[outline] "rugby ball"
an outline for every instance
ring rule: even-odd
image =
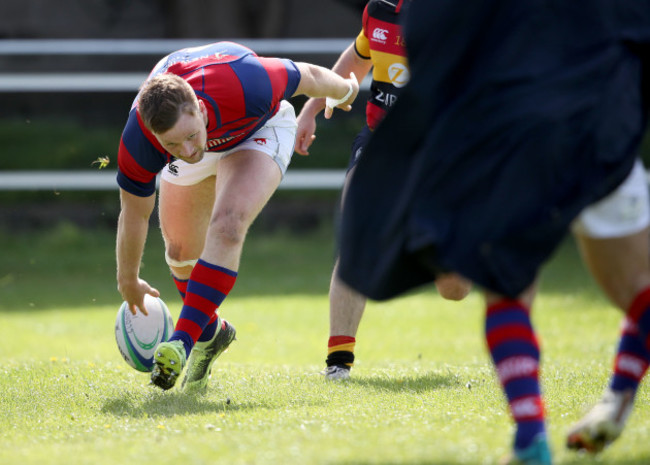
[[[115,324],[115,337],[119,351],[125,361],[132,367],[141,372],[151,372],[154,365],[154,352],[159,343],[168,340],[174,328],[173,319],[165,303],[159,298],[146,294],[144,301],[148,316],[139,311],[134,316],[129,309],[127,302],[123,302],[118,311]]]

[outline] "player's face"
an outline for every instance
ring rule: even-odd
[[[167,131],[161,134],[155,134],[156,138],[169,153],[175,157],[191,164],[201,161],[204,155],[207,138],[206,123],[207,125],[207,111],[204,107],[203,102],[199,102],[199,113],[191,114],[183,112],[174,126]]]

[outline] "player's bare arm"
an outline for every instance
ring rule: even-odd
[[[144,294],[150,294],[156,297],[160,295],[158,291],[139,277],[140,265],[148,231],[149,220],[155,204],[155,194],[148,197],[140,197],[129,193],[120,188],[121,211],[118,220],[117,241],[116,246],[118,291],[129,305],[131,311],[134,315],[138,307],[143,313],[147,313],[144,304]]]
[[[296,137],[296,152],[302,155],[309,155],[308,150],[315,138],[316,125],[315,118],[326,106],[325,98],[317,98],[311,97],[304,105],[298,117],[298,127]],[[370,59],[363,58],[358,55],[352,43],[341,55],[331,70],[340,76],[346,77],[353,73],[358,82],[366,76],[372,67],[372,63]]]
[[[323,67],[307,63],[300,62],[296,64],[301,74],[300,82],[294,95],[305,95],[309,97],[320,98],[327,98],[332,99],[331,103],[327,105],[325,112],[325,117],[330,118],[334,107],[347,111],[351,111],[351,105],[355,100],[359,90],[359,85],[355,76],[351,75],[347,79]]]

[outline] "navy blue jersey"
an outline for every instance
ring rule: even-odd
[[[149,78],[162,73],[170,73],[180,76],[190,84],[199,99],[203,101],[208,111],[208,121],[206,151],[223,151],[237,146],[264,125],[277,111],[282,100],[290,98],[298,87],[300,74],[295,64],[287,59],[259,57],[248,48],[231,42],[219,42],[204,46],[180,50],[161,59],[151,72]],[[136,96],[121,138],[118,155],[118,184],[125,190],[137,196],[149,196],[155,192],[155,176],[173,158],[158,142],[151,132],[144,125],[137,110],[138,100]]]
[[[344,203],[339,271],[342,279],[365,295],[379,299],[389,298],[433,280],[442,271],[456,271],[485,288],[514,298],[533,282],[542,263],[547,260],[583,208],[608,194],[622,182],[632,168],[647,123],[650,74],[650,0],[487,0],[464,2],[445,0],[412,2],[404,29],[412,78],[369,141],[354,173]]]

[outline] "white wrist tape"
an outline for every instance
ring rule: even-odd
[[[345,102],[349,99],[353,92],[353,87],[352,83],[349,83],[349,89],[345,96],[340,99],[336,99],[329,97],[326,98],[326,106],[330,108],[334,108],[340,105]]]

